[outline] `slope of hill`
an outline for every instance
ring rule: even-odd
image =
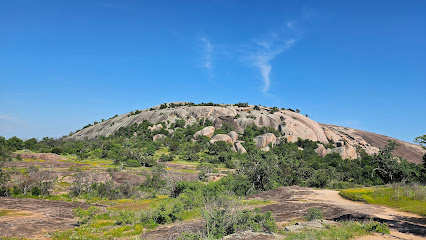
[[[395,152],[395,156],[401,156],[411,162],[417,163],[421,163],[423,151],[420,146],[377,134],[349,128],[318,123],[311,119],[290,109],[281,109],[274,107],[269,107],[241,104],[229,105],[231,104],[201,104],[197,105],[185,102],[178,102],[159,105],[146,110],[140,110],[114,117],[105,121],[86,127],[72,135],[70,138],[79,139],[88,139],[95,138],[99,136],[108,136],[116,132],[119,128],[128,126],[135,123],[138,124],[146,120],[153,124],[164,123],[169,132],[173,131],[172,127],[176,120],[184,120],[186,125],[191,124],[204,119],[211,121],[213,126],[217,128],[221,126],[225,123],[234,127],[237,132],[241,134],[247,126],[254,125],[261,127],[268,127],[273,128],[282,133],[282,137],[278,141],[296,142],[298,138],[321,142],[322,143],[317,150],[317,153],[322,156],[331,152],[337,152],[344,158],[355,159],[357,155],[356,147],[360,147],[370,154],[378,153],[379,148],[384,146],[388,140],[394,140],[400,145]]]

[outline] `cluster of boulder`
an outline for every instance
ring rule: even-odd
[[[169,103],[165,109],[164,104],[140,111],[136,114],[132,113],[123,114],[78,131],[69,137],[76,139],[91,139],[100,136],[109,136],[121,128],[134,124],[139,124],[146,120],[153,124],[150,128],[153,132],[164,128],[171,134],[175,129],[171,125],[177,120],[184,120],[186,126],[208,119],[213,125],[203,130],[197,134],[207,136],[213,141],[224,141],[231,142],[236,149],[240,142],[235,138],[235,134],[242,134],[248,126],[252,126],[272,128],[280,132],[282,136],[278,139],[271,136],[258,136],[256,140],[256,146],[263,150],[267,151],[270,144],[274,145],[284,139],[288,142],[297,142],[299,138],[321,143],[317,150],[318,154],[322,156],[328,153],[336,152],[344,158],[352,159],[357,158],[356,148],[361,148],[371,155],[377,152],[391,140],[396,141],[400,146],[394,153],[407,159],[412,162],[422,163],[422,155],[426,152],[418,145],[405,142],[385,136],[350,128],[319,123],[291,109],[282,109],[251,105],[241,106],[230,104],[217,104],[213,106],[194,106],[183,103]],[[233,126],[235,130],[234,135],[227,134],[214,136],[214,128],[219,128],[225,123]],[[166,136],[158,135],[155,140],[161,139]]]
[[[236,152],[242,153],[246,153],[246,152],[245,148],[241,145],[242,141],[239,141],[238,138],[239,136],[237,132],[233,131],[232,131],[227,134],[218,134],[214,135],[215,129],[213,126],[207,126],[194,134],[194,139],[198,139],[200,136],[204,136],[210,138],[210,142],[213,143],[219,141],[223,141],[229,143],[230,143],[234,146],[231,149]]]
[[[238,141],[239,135],[236,131],[232,131],[227,134],[218,134],[214,135],[215,127],[211,126],[208,126],[196,132],[193,136],[195,140],[199,139],[201,135],[210,138],[210,142],[213,143],[219,141],[230,143],[233,145],[232,150],[236,152],[242,153],[246,153],[246,149],[242,145],[243,141]],[[345,140],[330,134],[332,140],[336,140],[336,147],[332,148],[327,148],[322,144],[318,144],[318,147],[315,151],[317,154],[323,157],[327,154],[335,152],[341,155],[345,159],[357,159],[357,151],[353,146],[346,144]],[[270,151],[270,146],[274,146],[279,143],[279,139],[272,133],[265,133],[254,138],[255,146],[263,151]],[[163,129],[163,125],[159,124],[148,127],[151,131],[157,131]],[[167,137],[163,134],[157,134],[153,138],[153,142]],[[288,142],[295,142],[298,140],[292,136],[287,136],[286,138]],[[303,150],[303,148],[299,148],[299,150]]]

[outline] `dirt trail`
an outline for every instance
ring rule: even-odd
[[[350,213],[338,217],[337,219],[341,219],[355,217],[359,217],[364,215],[367,217],[372,216],[376,221],[385,222],[390,226],[391,230],[390,236],[382,235],[376,235],[359,238],[364,240],[373,239],[426,239],[426,218],[415,214],[395,210],[387,207],[359,202],[356,202],[345,199],[338,194],[338,191],[332,190],[311,190],[314,194],[304,196],[304,199],[312,202],[316,202],[336,206],[344,209]]]
[[[334,190],[319,190],[294,186],[289,187],[282,187],[250,196],[249,199],[256,199],[274,201],[275,203],[260,207],[264,211],[272,211],[275,219],[279,225],[285,224],[292,220],[302,218],[306,215],[308,208],[315,207],[322,209],[325,218],[331,220],[339,221],[344,220],[368,220],[372,218],[377,221],[384,222],[390,226],[391,235],[382,235],[378,234],[360,238],[361,240],[390,239],[405,239],[409,240],[426,239],[426,218],[413,214],[399,211],[386,207],[347,200],[343,198]]]

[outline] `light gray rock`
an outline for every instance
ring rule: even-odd
[[[322,144],[318,144],[318,146],[315,150],[315,151],[319,156],[323,157],[327,154],[327,150]]]
[[[327,149],[327,154],[329,153],[333,153],[333,152],[337,153],[341,155],[343,159],[350,159],[352,160],[357,158],[357,153],[355,148],[351,146],[344,146],[342,147],[336,147],[332,149]]]
[[[148,126],[149,131],[150,130],[153,131],[157,131],[163,129],[163,125],[161,124],[156,124],[158,125]]]
[[[161,139],[164,139],[166,136],[162,134],[155,134],[157,135],[153,136],[153,140],[154,142]]]
[[[260,149],[262,151],[266,152],[270,151],[270,147],[268,146],[265,147]]]
[[[214,136],[210,141],[212,143],[216,142],[217,141],[223,141],[229,143],[233,143],[231,137],[225,134],[218,134]]]
[[[260,135],[254,138],[254,140],[256,147],[260,148],[264,148],[269,146],[269,144],[272,144],[273,147],[276,143],[277,138],[276,137],[273,133],[266,133],[261,135]]]
[[[292,143],[294,143],[298,141],[298,138],[294,136],[290,136],[292,135],[286,137],[287,141],[287,142]]]
[[[213,126],[208,126],[206,127],[201,130],[196,132],[193,137],[196,139],[198,139],[199,136],[205,136],[211,138],[213,136],[215,129]]]
[[[234,132],[236,131],[230,131],[232,132],[228,133],[228,136],[230,136],[232,140],[233,143],[235,143],[238,139],[239,136],[238,133]]]
[[[237,151],[242,154],[247,152],[245,148],[244,148],[240,142],[236,142],[235,145]]]

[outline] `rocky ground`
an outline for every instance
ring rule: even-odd
[[[0,237],[29,237],[37,239],[42,239],[46,238],[46,233],[51,232],[73,228],[77,222],[77,218],[74,217],[72,210],[80,207],[86,209],[93,205],[84,203],[46,200],[40,199],[14,198],[2,197],[0,200],[0,210],[7,210],[8,213],[0,217]]]

